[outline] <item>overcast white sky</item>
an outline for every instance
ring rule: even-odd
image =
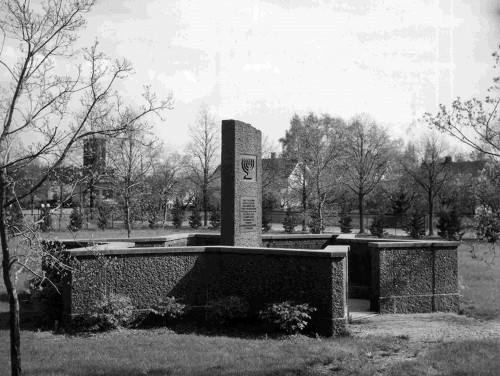
[[[348,118],[357,112],[367,112],[396,136],[410,136],[420,133],[411,124],[426,111],[435,111],[439,103],[449,103],[453,97],[483,96],[494,72],[491,54],[500,43],[499,15],[495,0],[357,0],[326,1],[292,0],[199,1],[141,1],[101,0],[88,17],[88,26],[79,43],[89,46],[96,37],[104,50],[111,55],[127,57],[134,65],[136,73],[124,86],[124,93],[131,97],[140,97],[142,85],[150,83],[160,96],[172,91],[175,98],[175,109],[166,115],[166,121],[158,126],[160,137],[181,150],[187,139],[187,127],[195,121],[196,111],[204,101],[219,121],[232,118],[250,123],[275,140],[282,137],[294,112],[303,115],[309,111],[324,112]]]

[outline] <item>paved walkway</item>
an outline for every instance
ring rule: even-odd
[[[370,301],[362,299],[348,299],[348,303],[349,311],[350,318],[349,319],[351,323],[359,323],[365,321],[371,317],[378,316],[377,312],[370,311]]]

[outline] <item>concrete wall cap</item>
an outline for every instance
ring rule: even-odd
[[[275,240],[273,239],[280,240],[286,240],[309,239],[330,239],[334,236],[337,236],[334,234],[265,234],[267,235],[262,235],[262,239],[265,240]]]
[[[265,248],[218,246],[198,246],[160,247],[151,247],[137,248],[130,246],[130,243],[115,243],[111,245],[107,244],[101,246],[96,249],[82,248],[67,250],[64,252],[72,256],[95,256],[97,253],[103,255],[126,255],[130,256],[148,254],[164,254],[187,253],[224,253],[255,254],[310,257],[329,257],[333,258],[346,257],[349,246],[330,246],[323,250],[310,250],[282,248]]]
[[[460,246],[461,242],[455,241],[409,241],[405,242],[371,242],[367,245],[372,248],[419,248],[430,247],[437,248],[450,247],[455,248]]]

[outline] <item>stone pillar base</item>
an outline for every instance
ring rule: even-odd
[[[313,320],[312,324],[320,335],[327,337],[337,336],[341,336],[345,334],[347,330],[347,318],[346,317],[342,318],[336,318],[332,319],[324,318],[318,318]]]
[[[381,314],[393,314],[416,313],[449,312],[458,312],[459,308],[459,296],[458,292],[453,294],[438,294],[399,296],[381,297],[372,297],[370,300],[370,309],[373,311],[377,311]]]

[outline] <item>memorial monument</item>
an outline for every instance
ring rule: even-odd
[[[261,247],[262,241],[262,191],[261,132],[250,125],[236,120],[222,120],[221,181],[221,245],[251,247]]]

